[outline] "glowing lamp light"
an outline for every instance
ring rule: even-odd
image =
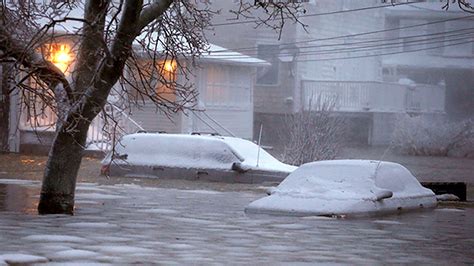
[[[163,67],[165,71],[170,72],[174,72],[174,71],[176,67],[176,63],[173,61],[165,61]]]
[[[50,56],[49,60],[64,73],[65,73],[72,61],[71,51],[69,46],[65,44],[54,44],[50,46]]]

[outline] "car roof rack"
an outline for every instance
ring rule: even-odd
[[[192,132],[191,135],[205,135],[218,136],[222,136],[219,133],[215,132]]]

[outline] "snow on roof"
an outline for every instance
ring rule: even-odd
[[[268,66],[271,65],[267,61],[245,55],[241,53],[224,48],[215,44],[210,44],[208,53],[204,53],[201,58],[204,60],[209,61],[225,62],[235,64],[248,64],[264,66]]]
[[[305,164],[290,174],[274,191],[272,195],[253,202],[247,207],[247,211],[269,213],[300,214],[313,214],[317,215],[334,214],[349,214],[396,211],[399,207],[408,208],[419,208],[420,204],[426,207],[432,207],[436,205],[436,199],[432,191],[422,187],[413,175],[404,167],[395,163],[379,161],[359,160],[335,160],[333,161],[322,161]]]
[[[200,60],[231,64],[259,66],[267,66],[271,65],[267,61],[253,57],[210,43],[207,48],[207,52],[205,52],[201,55]],[[157,33],[151,34],[151,41],[146,38],[148,32],[143,32],[133,42],[136,50],[144,49],[142,43],[146,42],[150,44],[145,44],[145,48],[154,51],[163,51],[163,48],[160,43],[156,41],[158,37]],[[82,21],[72,20],[66,20],[66,21],[55,24],[54,30],[57,32],[63,32],[73,34],[77,34],[83,26]],[[84,11],[81,3],[79,6],[70,10],[66,17],[73,18],[83,18]],[[48,19],[42,19],[37,21],[43,25],[52,22]],[[51,19],[61,19],[66,16],[62,15]],[[155,50],[155,45],[158,47]]]
[[[245,55],[241,53],[234,51],[228,49],[215,44],[209,43],[206,51],[202,53],[199,59],[204,61],[213,62],[242,65],[267,66],[272,65],[264,60]],[[144,32],[134,40],[134,44],[135,48],[138,52],[144,52],[147,50],[160,52],[165,51],[160,41],[157,40],[158,36],[154,33],[148,35]]]

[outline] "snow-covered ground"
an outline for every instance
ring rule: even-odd
[[[272,195],[263,198],[251,203],[246,209],[249,212],[294,215],[367,215],[389,213],[424,208],[431,208],[436,206],[436,197],[432,191],[423,187],[405,167],[395,163],[379,161],[361,160],[335,160],[331,161],[322,161],[305,164],[288,176],[277,188],[272,191]]]

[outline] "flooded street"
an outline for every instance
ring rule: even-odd
[[[91,183],[80,183],[76,195],[76,216],[37,216],[35,212],[40,183],[33,181],[9,180],[0,180],[0,262],[20,262],[61,263],[68,262],[113,264],[123,263],[206,264],[251,264],[276,262],[291,263],[309,263],[322,262],[345,263],[365,265],[378,263],[474,264],[474,209],[470,203],[460,207],[440,207],[436,210],[383,217],[358,219],[339,219],[312,217],[247,216],[243,211],[246,204],[264,195],[251,192],[220,192],[208,190],[183,190],[145,187],[124,184],[102,185]]]

